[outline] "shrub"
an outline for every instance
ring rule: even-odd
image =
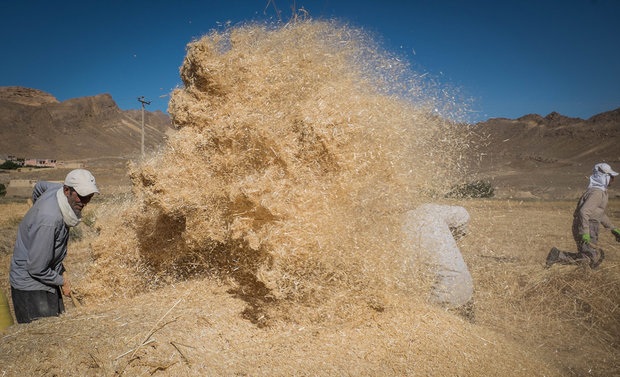
[[[4,197],[6,194],[6,187],[5,185],[0,183],[0,197]]]
[[[14,170],[19,168],[21,166],[16,163],[12,161],[5,161],[4,163],[0,164],[0,169]]]
[[[452,187],[451,191],[445,197],[454,198],[489,198],[494,196],[494,189],[490,182],[486,181],[479,180],[471,182],[460,184]]]

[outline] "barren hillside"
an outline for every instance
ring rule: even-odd
[[[517,119],[496,118],[475,125],[471,128],[475,135],[475,143],[480,146],[478,152],[470,154],[472,168],[476,176],[490,180],[496,188],[496,192],[500,197],[557,199],[564,198],[573,198],[585,188],[592,166],[598,162],[607,162],[613,166],[620,168],[620,108],[596,115],[586,120],[566,117],[557,113],[552,113],[544,117],[536,114],[526,115]],[[617,195],[615,189],[611,195]]]
[[[0,87],[0,157],[11,155],[24,158],[45,158],[69,161],[90,160],[113,157],[131,158],[139,155],[141,151],[141,112],[137,110],[123,111],[119,109],[110,95],[105,94],[89,97],[75,98],[60,102],[50,94],[34,89],[18,87]],[[153,112],[145,111],[145,150],[151,150],[161,145],[167,132],[172,129],[168,115],[161,112]]]

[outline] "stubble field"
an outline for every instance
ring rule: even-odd
[[[177,129],[160,151],[123,169],[122,180],[114,180],[106,170],[94,171],[102,192],[86,210],[84,223],[74,231],[66,264],[76,292],[75,306],[67,299],[67,314],[9,328],[0,337],[0,374],[4,376],[151,376],[603,376],[620,375],[618,305],[620,298],[619,249],[607,232],[600,239],[608,258],[595,272],[584,266],[555,266],[545,271],[543,263],[550,248],[572,249],[570,227],[575,201],[513,200],[495,199],[445,200],[451,185],[473,178],[465,165],[479,153],[467,127],[442,116],[449,113],[457,120],[463,111],[450,94],[381,48],[364,32],[336,22],[305,20],[284,25],[240,25],[190,42],[180,72],[183,85],[172,92],[168,111]],[[458,310],[448,310],[428,303],[434,276],[427,261],[407,254],[421,245],[406,245],[403,219],[408,212],[427,202],[463,206],[471,216],[468,233],[457,241],[475,282],[472,304]],[[17,225],[28,208],[26,202],[3,202],[1,210],[0,289],[8,294],[8,267]],[[610,215],[619,223],[618,197],[610,202]]]
[[[375,305],[369,300],[338,298],[332,303],[305,304],[288,310],[307,311],[309,315],[284,316],[266,326],[259,326],[247,317],[248,301],[234,292],[230,282],[206,278],[178,282],[126,299],[104,300],[84,300],[79,308],[66,299],[67,313],[59,318],[43,319],[27,325],[14,325],[2,333],[0,347],[0,368],[5,376],[36,375],[96,376],[125,375],[432,375],[486,376],[490,375],[585,376],[609,376],[618,374],[620,327],[617,310],[620,299],[620,279],[619,248],[608,232],[602,235],[601,245],[606,251],[606,261],[595,271],[579,266],[554,266],[548,270],[543,268],[544,259],[551,246],[573,249],[569,230],[574,201],[515,201],[478,199],[447,203],[465,207],[471,215],[468,234],[458,243],[474,279],[474,306],[466,313],[445,311],[416,298],[386,299]],[[8,269],[15,228],[28,205],[24,202],[2,202],[0,288],[8,295]],[[89,243],[97,233],[82,223],[80,232],[71,243],[67,267],[72,274],[77,293],[84,284],[92,259]],[[620,201],[612,200],[609,206],[611,215],[617,222]],[[106,203],[101,199],[87,210],[95,212]]]

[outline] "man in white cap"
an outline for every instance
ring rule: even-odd
[[[546,263],[547,269],[555,263],[566,264],[587,263],[592,268],[598,267],[603,260],[604,256],[603,250],[595,247],[598,239],[600,225],[610,229],[616,241],[620,242],[620,229],[614,226],[605,213],[608,202],[607,188],[619,173],[614,171],[607,163],[598,163],[594,167],[589,180],[589,186],[579,200],[574,215],[572,229],[573,237],[577,245],[578,253],[565,252],[553,247],[547,256]]]
[[[95,193],[99,193],[94,176],[88,171],[81,168],[69,172],[63,184],[43,181],[36,182],[32,195],[33,205],[28,211],[19,225],[10,270],[10,284],[15,315],[18,323],[27,323],[42,317],[56,316],[65,311],[62,294],[69,296],[71,292],[71,285],[62,262],[66,258],[70,227],[78,226],[81,219],[81,211]]]

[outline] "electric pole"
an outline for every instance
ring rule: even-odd
[[[145,105],[150,105],[151,102],[145,100],[144,96],[140,96],[139,98],[138,96],[138,100],[141,104],[142,112],[141,134],[141,155],[143,159],[144,157],[144,141],[145,137],[144,124],[145,115],[144,114]]]

